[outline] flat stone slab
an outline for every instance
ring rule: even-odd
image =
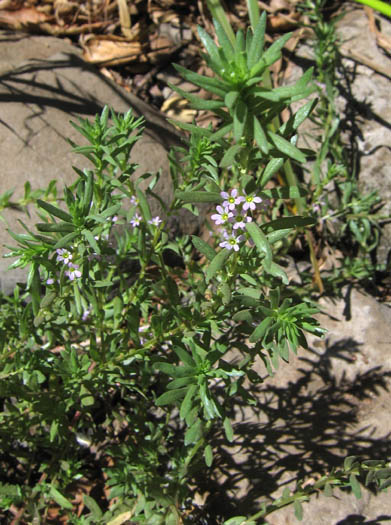
[[[66,41],[50,37],[27,36],[0,32],[0,54],[2,58],[0,70],[0,194],[15,188],[14,200],[23,196],[25,182],[29,181],[33,189],[46,188],[50,180],[57,179],[59,190],[76,179],[72,165],[82,168],[89,167],[89,162],[84,157],[72,153],[66,138],[70,138],[77,143],[82,143],[83,137],[71,126],[70,121],[78,122],[79,117],[93,119],[107,104],[117,112],[126,112],[132,107],[136,116],[143,115],[146,121],[146,129],[142,138],[133,149],[131,161],[140,164],[140,172],[153,172],[162,169],[162,176],[157,190],[163,199],[168,198],[171,190],[168,168],[167,153],[170,146],[181,144],[180,136],[159,112],[101,75],[96,68],[85,63],[81,58],[76,48]],[[11,261],[1,257],[10,250],[4,247],[4,243],[15,245],[4,226],[0,226],[0,290],[9,293],[17,281],[23,279],[26,274],[23,270],[5,271]],[[30,220],[22,213],[12,210],[5,210],[2,214],[15,232],[23,230],[17,219],[24,221],[30,227],[34,222],[34,216]],[[194,224],[187,225],[181,220],[181,228],[195,228]],[[196,222],[189,213],[186,220]]]

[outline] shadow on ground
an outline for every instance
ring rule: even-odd
[[[384,373],[379,366],[356,378],[353,384],[343,378],[337,383],[331,374],[330,359],[354,360],[354,355],[359,349],[354,339],[347,339],[330,346],[323,357],[311,350],[311,358],[301,358],[302,366],[296,382],[290,382],[287,388],[281,388],[268,384],[268,380],[251,390],[258,400],[257,406],[250,409],[238,398],[231,404],[239,409],[228,415],[237,422],[234,426],[235,439],[228,447],[223,431],[216,430],[214,445],[216,452],[213,469],[207,480],[201,470],[196,483],[206,495],[205,508],[209,517],[208,524],[218,523],[230,516],[254,514],[259,508],[258,503],[280,488],[297,480],[304,480],[326,474],[334,467],[342,467],[345,456],[356,455],[363,459],[383,459],[391,455],[390,435],[379,438],[373,437],[374,428],[360,428],[358,416],[359,406],[364,400],[379,395],[381,390],[387,390],[387,378],[391,377],[391,373]],[[376,521],[366,521],[363,516],[349,516],[338,525],[374,524],[391,517],[382,516]],[[318,386],[315,392],[310,384]]]

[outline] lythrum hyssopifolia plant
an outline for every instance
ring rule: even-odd
[[[227,442],[236,440],[230,417],[236,403],[255,403],[251,388],[262,380],[252,366],[259,357],[270,375],[278,369],[279,361],[306,344],[305,333],[323,334],[314,317],[316,309],[309,299],[297,300],[290,290],[288,277],[277,259],[274,246],[298,228],[304,228],[314,221],[307,217],[274,215],[269,221],[264,210],[278,208],[284,200],[305,196],[305,190],[297,186],[269,187],[270,180],[288,159],[297,164],[305,162],[305,153],[296,147],[296,130],[315,105],[311,100],[277,129],[270,124],[281,111],[312,92],[310,70],[293,87],[263,88],[262,77],[279,56],[289,34],[264,50],[265,15],[260,17],[252,2],[252,25],[245,36],[240,30],[231,42],[219,23],[215,24],[219,45],[202,29],[198,30],[206,51],[205,59],[216,76],[206,78],[177,66],[185,78],[214,94],[208,101],[183,93],[198,108],[213,110],[222,120],[218,129],[201,129],[189,124],[190,139],[180,156],[170,152],[173,199],[163,203],[157,189],[159,174],[135,177],[130,151],[142,133],[143,122],[131,114],[117,115],[106,108],[91,124],[85,119],[74,125],[88,142],[85,146],[72,145],[74,150],[87,158],[91,168],[77,171],[77,181],[65,189],[64,200],[36,199],[40,222],[23,233],[10,233],[17,246],[11,247],[12,267],[29,269],[26,283],[17,286],[12,297],[1,297],[0,339],[1,361],[1,463],[8,468],[0,486],[0,504],[5,520],[16,514],[20,521],[44,523],[55,516],[76,524],[113,524],[131,523],[164,524],[202,523],[202,510],[194,505],[195,473],[204,468],[206,478],[219,454],[212,437],[223,428]],[[350,486],[358,496],[360,489],[357,477],[368,471],[367,481],[388,486],[390,472],[381,461],[361,463],[349,457],[344,466],[319,480],[264,504],[252,517],[224,515],[226,525],[260,523],[272,511],[293,502],[297,517],[301,516],[301,504],[313,491],[332,490],[333,486]],[[212,203],[210,243],[197,236],[169,237],[167,224],[184,207],[196,214],[198,203]],[[162,209],[157,216],[150,211],[155,200]]]

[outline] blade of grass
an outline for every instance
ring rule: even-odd
[[[225,12],[221,4],[220,0],[206,0],[207,5],[212,15],[212,17],[216,19],[220,24],[225,32],[231,43],[234,48],[235,44],[235,36],[233,30]]]

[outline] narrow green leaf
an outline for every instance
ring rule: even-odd
[[[216,251],[206,242],[202,239],[198,237],[193,235],[194,236],[191,236],[194,247],[201,253],[206,256],[209,261],[213,260],[213,259],[216,255]]]
[[[106,209],[101,213],[98,215],[104,219],[111,217],[117,213],[120,209],[121,208],[121,204],[116,204]]]
[[[188,389],[188,387],[172,390],[167,391],[157,398],[156,403],[157,406],[163,406],[168,404],[172,404],[181,399],[184,397]]]
[[[268,240],[270,244],[273,244],[286,237],[292,232],[292,228],[288,228],[286,229],[282,229],[274,231],[271,232],[266,235]]]
[[[264,11],[258,21],[254,31],[254,34],[250,48],[247,60],[247,65],[250,70],[257,64],[261,57],[263,51],[265,30],[266,26],[266,11]]]
[[[54,245],[53,250],[54,250],[68,246],[73,239],[77,237],[79,233],[77,232],[72,232],[63,237]]]
[[[208,99],[204,99],[188,92],[168,82],[169,87],[191,103],[192,108],[199,110],[212,110],[224,107],[224,100]]]
[[[93,286],[96,288],[109,287],[113,285],[113,282],[109,280],[96,280],[95,282],[94,280]]]
[[[58,433],[58,428],[59,424],[57,420],[53,420],[50,427],[50,442],[53,443],[55,438]]]
[[[83,498],[84,503],[91,512],[94,519],[94,520],[98,520],[102,517],[103,513],[100,508],[99,506],[94,499],[90,496],[84,493]]]
[[[299,500],[295,500],[294,503],[294,513],[296,518],[300,521],[303,519],[303,511],[301,502]]]
[[[167,390],[172,390],[181,388],[189,385],[194,383],[195,380],[193,376],[186,376],[184,377],[179,377],[171,381],[167,384]]]
[[[227,521],[224,521],[224,524],[222,525],[250,525],[248,522],[246,517],[244,516],[238,516],[231,518]]]
[[[305,104],[295,113],[293,121],[293,129],[296,130],[300,125],[308,116],[313,110],[317,102],[317,99],[315,99],[310,101]]]
[[[260,185],[262,189],[266,184],[273,176],[276,172],[280,170],[284,163],[284,159],[282,158],[272,158],[274,159],[270,160],[263,171],[260,181]]]
[[[253,288],[249,287],[240,287],[237,289],[237,293],[251,297],[257,300],[259,300],[261,296],[261,291],[258,289]]]
[[[197,133],[209,138],[213,135],[212,131],[207,128],[200,128],[200,127],[193,124],[188,123],[177,120],[172,119],[168,119],[168,122],[182,129],[191,133]]]
[[[349,477],[349,482],[353,493],[357,499],[361,499],[361,488],[359,483],[355,475],[356,474],[351,473]]]
[[[254,138],[262,152],[266,155],[269,151],[269,144],[268,144],[266,136],[262,127],[259,121],[255,115],[253,117],[253,122]]]
[[[203,406],[205,410],[206,418],[212,419],[220,416],[220,412],[218,408],[213,400],[209,391],[206,383],[201,383],[199,390],[200,398]]]
[[[192,408],[193,404],[192,403],[193,398],[198,388],[196,384],[193,384],[189,386],[185,396],[181,404],[180,411],[180,417],[183,421],[185,419]]]
[[[80,390],[80,401],[82,406],[87,407],[93,406],[95,402],[93,397],[88,389],[82,384]]]
[[[213,203],[221,203],[222,199],[219,193],[215,192],[211,192],[195,191],[190,192],[176,191],[175,193],[175,197],[186,203],[208,202]]]
[[[41,308],[49,308],[57,296],[56,292],[51,291],[51,292],[46,293],[41,302]]]
[[[73,219],[71,215],[57,207],[56,207],[49,203],[41,200],[42,199],[37,199],[37,204],[46,211],[50,214],[56,217],[61,219],[66,222],[71,223],[73,222]]]
[[[270,245],[265,235],[259,227],[255,222],[251,222],[246,224],[246,228],[252,239],[257,249],[260,253],[264,255],[263,264],[266,270],[270,265],[272,261],[272,253]]]
[[[157,362],[154,364],[154,368],[172,377],[176,378],[180,378],[188,376],[192,376],[195,375],[195,370],[190,366],[184,365],[186,366],[179,366],[164,362]]]
[[[292,32],[284,35],[274,42],[266,51],[262,56],[262,60],[267,64],[265,65],[270,65],[280,58],[281,54],[281,50],[289,39],[291,38]]]
[[[226,437],[229,442],[232,442],[234,439],[233,429],[232,428],[231,423],[228,417],[225,417],[223,424]]]
[[[268,231],[270,230],[273,231],[285,229],[289,229],[308,226],[315,224],[315,220],[311,217],[293,216],[290,217],[285,217],[271,221],[265,225]]]
[[[241,151],[243,149],[242,148],[241,144],[234,144],[226,150],[225,154],[220,162],[220,167],[225,168],[229,167],[234,163],[237,153]]]
[[[233,118],[233,127],[234,137],[237,143],[242,137],[244,133],[244,128],[246,123],[247,113],[247,105],[240,99],[235,107]]]
[[[385,479],[391,476],[391,468],[383,468],[376,471],[376,479]]]
[[[90,245],[96,254],[100,254],[101,252],[99,247],[94,237],[90,231],[86,229],[83,229],[81,233],[83,233],[82,234]]]
[[[62,508],[69,509],[67,510],[71,510],[73,509],[73,505],[53,486],[52,487],[51,485],[49,494],[58,505]]]
[[[231,253],[231,251],[226,249],[227,248],[224,248],[219,252],[217,254],[210,263],[207,269],[206,274],[206,282],[209,283],[210,281],[220,269],[221,269]]]
[[[213,21],[217,37],[222,50],[224,55],[227,62],[233,61],[234,57],[234,49],[230,40],[227,34],[218,20],[214,18]]]
[[[284,284],[288,285],[289,281],[288,277],[286,273],[280,266],[273,262],[271,262],[270,266],[264,269],[269,273],[269,274],[279,278],[283,281]]]
[[[225,95],[224,99],[225,105],[228,107],[226,108],[232,109],[236,102],[239,96],[239,91],[230,91]]]
[[[230,303],[231,299],[231,289],[228,283],[222,283],[222,284],[219,289],[222,295],[222,301],[224,305],[226,305]]]
[[[382,490],[383,490],[391,486],[391,477],[385,480],[379,485],[379,489]]]
[[[212,465],[213,461],[213,453],[211,445],[208,444],[205,448],[204,451],[204,456],[206,465],[209,467]]]
[[[344,470],[350,470],[354,462],[356,461],[357,457],[355,456],[349,456],[344,459]]]
[[[224,69],[224,65],[221,59],[216,45],[213,40],[210,36],[202,27],[198,26],[197,29],[201,40],[210,58],[215,65],[221,69]]]
[[[251,343],[255,343],[264,337],[273,321],[273,317],[267,317],[257,326],[251,335],[249,340]]]
[[[232,319],[236,322],[248,322],[249,324],[253,322],[253,317],[251,313],[251,310],[247,309],[245,310],[241,310],[234,314]]]
[[[38,264],[33,263],[31,269],[29,273],[27,282],[31,297],[33,306],[33,310],[34,316],[37,316],[39,311],[41,298],[41,285]]]
[[[333,495],[333,489],[331,484],[330,483],[326,483],[324,488],[323,492],[326,497],[332,497]]]
[[[246,61],[244,56],[245,54],[245,40],[243,30],[239,29],[236,34],[235,49],[235,63],[239,71],[245,72],[247,70],[247,66]]]
[[[184,364],[190,367],[194,367],[197,365],[196,364],[191,355],[184,349],[180,347],[176,346],[175,348],[174,346],[174,351],[178,356]]]
[[[279,135],[269,131],[268,134],[274,145],[280,152],[302,164],[306,163],[306,158],[304,154],[290,142],[284,138]]]
[[[188,428],[185,434],[184,440],[185,446],[195,443],[202,437],[202,433],[203,427],[201,420],[197,418],[190,428]]]
[[[82,203],[81,207],[83,215],[88,215],[90,209],[93,196],[94,180],[94,175],[92,171],[89,171],[86,184]]]
[[[306,195],[307,191],[303,188],[295,186],[288,187],[279,187],[273,188],[269,190],[264,190],[259,194],[262,198],[271,199],[269,198],[280,199],[294,199],[299,198]]]
[[[75,229],[74,225],[69,223],[63,222],[61,223],[40,223],[36,224],[38,231],[43,232],[69,233],[74,231]]]
[[[178,64],[173,64],[174,68],[179,72],[184,79],[202,88],[223,98],[226,93],[226,89],[224,89],[225,84],[219,79],[203,76],[186,69]],[[229,88],[227,84],[227,89]]]
[[[151,220],[151,213],[149,205],[144,193],[141,189],[137,188],[136,189],[136,193],[139,203],[140,209],[141,209],[144,220],[147,221]]]
[[[253,30],[256,28],[259,21],[260,15],[259,7],[258,2],[257,0],[247,0],[247,7],[251,26]],[[265,14],[265,12],[262,13]]]

